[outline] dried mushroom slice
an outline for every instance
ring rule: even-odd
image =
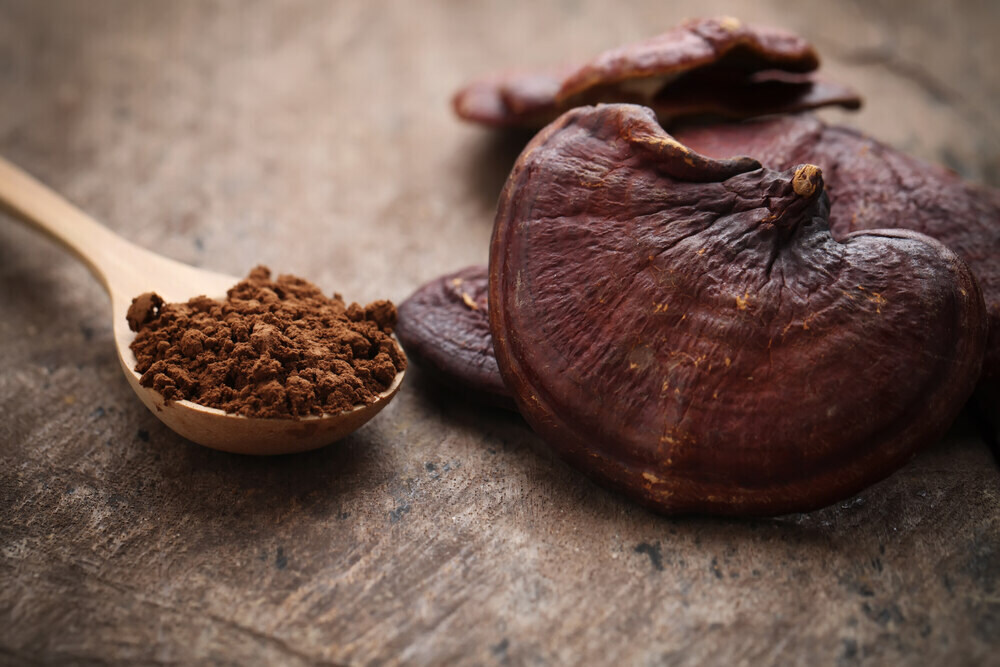
[[[809,164],[784,173],[765,169],[752,159],[713,160],[693,152],[663,132],[650,110],[628,104],[573,109],[537,135],[518,159],[501,195],[490,256],[490,322],[499,369],[526,420],[564,458],[603,482],[660,511],[751,515],[812,510],[848,496],[890,473],[946,430],[972,389],[979,372],[986,333],[982,296],[970,271],[957,256],[934,239],[906,230],[853,233],[839,243],[830,236],[821,170]]]
[[[516,409],[497,368],[489,329],[487,300],[488,274],[485,266],[471,266],[425,284],[398,306],[398,319],[396,334],[409,356],[441,382],[464,391],[469,398],[486,404],[509,409]]]
[[[752,154],[768,167],[784,170],[806,161],[822,167],[831,203],[830,228],[838,240],[855,231],[878,228],[906,228],[929,235],[953,250],[970,266],[984,294],[989,320],[989,336],[983,370],[984,381],[1000,381],[1000,191],[964,182],[956,173],[907,155],[851,129],[827,125],[809,114],[763,119],[737,124],[723,124],[693,128],[677,133],[677,138],[694,150],[715,157]]]
[[[467,85],[454,96],[453,105],[459,117],[494,126],[540,127],[571,107],[602,102],[642,103],[655,109],[664,123],[680,117],[708,114],[732,118],[746,118],[760,114],[798,111],[832,105],[858,109],[861,98],[848,87],[815,78],[811,73],[820,65],[814,49],[803,39],[780,30],[744,24],[733,18],[695,19],[657,37],[606,51],[582,65],[567,65],[528,72],[509,72],[490,75]]]

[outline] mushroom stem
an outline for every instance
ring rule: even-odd
[[[790,179],[787,173],[781,174],[775,172],[772,177],[778,180],[774,185],[780,193],[768,198],[767,204],[770,214],[763,221],[765,229],[774,229],[781,230],[776,238],[779,246],[788,243],[792,236],[815,216],[818,211],[815,207],[824,194],[824,183],[821,170],[814,165],[806,164],[796,168]]]
[[[823,178],[821,169],[815,165],[809,164],[805,164],[798,167],[795,172],[793,177],[792,184],[795,193],[806,198],[810,198],[815,194],[817,190],[823,191]]]

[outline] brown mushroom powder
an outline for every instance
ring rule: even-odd
[[[235,414],[260,418],[290,418],[340,412],[374,401],[406,366],[406,358],[391,336],[398,317],[393,303],[381,299],[363,307],[354,302],[348,307],[338,293],[329,299],[312,283],[291,275],[280,275],[273,281],[269,269],[260,265],[230,290],[222,302],[201,295],[184,303],[166,303],[154,292],[135,297],[127,315],[130,328],[138,333],[130,347],[137,358],[136,371],[141,374],[141,384],[160,393],[167,400],[187,400]]]

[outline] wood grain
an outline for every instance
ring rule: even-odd
[[[1000,664],[1000,474],[972,419],[963,417],[946,438],[892,477],[850,501],[812,514],[757,521],[664,519],[603,491],[554,459],[517,416],[476,408],[435,390],[414,368],[396,400],[377,419],[335,448],[261,460],[206,450],[174,436],[138,403],[116,364],[107,298],[83,266],[40,236],[3,219],[0,229],[0,663],[211,664]],[[501,66],[549,63],[648,35],[689,15],[732,13],[731,3],[458,2],[165,2],[0,0],[0,154],[30,171],[127,239],[187,263],[239,276],[258,263],[307,277],[350,300],[401,299],[430,277],[485,259],[496,196],[525,136],[492,134],[453,119],[448,96],[467,78]],[[815,41],[830,73],[857,85],[869,103],[859,115],[829,114],[974,179],[1000,185],[1000,82],[995,75],[1000,6],[990,2],[905,3],[900,0],[812,3],[770,0],[747,5],[742,18],[782,25]]]

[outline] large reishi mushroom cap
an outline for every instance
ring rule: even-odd
[[[540,127],[571,107],[600,102],[625,102],[645,104],[655,109],[663,121],[704,114],[735,118],[746,118],[763,114],[812,109],[833,104],[857,109],[862,101],[851,88],[819,78],[812,73],[819,65],[819,58],[810,44],[796,35],[768,27],[746,24],[731,17],[707,19],[694,19],[656,37],[605,51],[587,62],[519,72],[515,71],[492,74],[465,85],[453,98],[454,110],[463,119],[494,126]]]
[[[984,379],[1000,382],[1000,191],[964,182],[956,173],[903,153],[847,127],[830,126],[808,114],[761,119],[737,124],[720,124],[690,128],[677,133],[677,139],[698,152],[714,157],[752,154],[769,168],[786,169],[806,161],[820,166],[827,175],[827,188],[831,202],[830,226],[834,237],[839,239],[854,231],[878,228],[899,228],[915,230],[937,239],[957,253],[970,266],[983,292],[989,319],[989,338],[983,370]]]
[[[487,267],[471,266],[433,280],[420,287],[398,306],[398,320],[395,333],[409,356],[441,382],[458,389],[474,400],[498,407],[516,409],[499,373],[492,347],[492,340],[489,329],[487,296],[488,288]]]
[[[815,509],[850,495],[886,475],[944,432],[970,393],[980,369],[986,332],[982,296],[969,270],[957,256],[935,240],[907,230],[859,233],[835,242],[827,226],[828,206],[819,169],[807,164],[787,173],[762,169],[754,159],[713,160],[692,152],[661,130],[652,111],[631,104],[572,109],[536,136],[518,159],[500,198],[490,256],[490,322],[499,369],[523,416],[554,449],[590,475],[661,511],[731,514],[772,514]]]

